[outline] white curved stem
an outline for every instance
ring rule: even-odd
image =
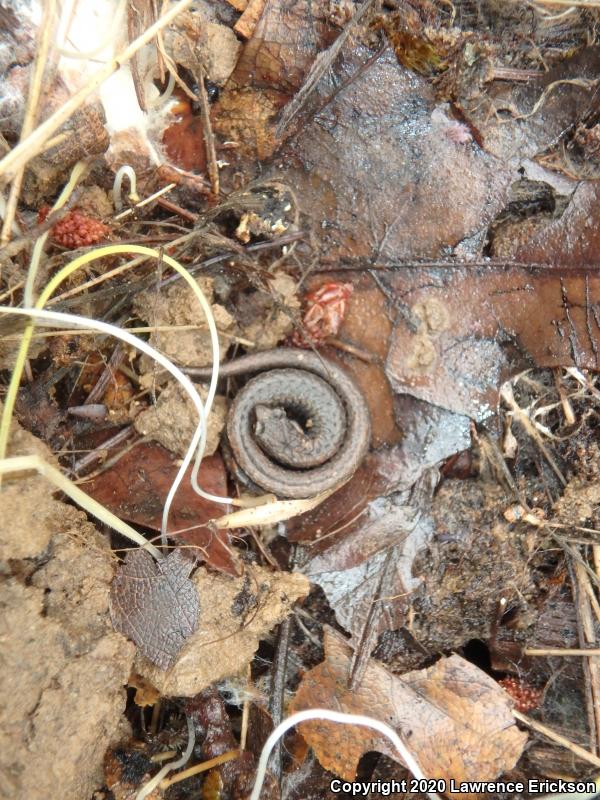
[[[343,713],[330,710],[317,708],[299,712],[282,721],[269,736],[262,750],[257,770],[255,782],[250,800],[259,800],[260,794],[266,773],[267,765],[272,749],[280,738],[292,727],[302,722],[319,719],[341,724],[363,726],[375,730],[390,740],[408,768],[417,779],[422,779],[426,778],[415,758],[394,730],[383,722],[368,716]],[[438,794],[428,791],[427,796],[432,800],[441,800]]]

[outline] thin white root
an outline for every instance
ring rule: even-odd
[[[302,722],[320,719],[340,724],[355,725],[371,728],[389,739],[397,750],[403,761],[414,776],[421,780],[426,779],[417,761],[397,734],[391,727],[376,719],[363,715],[349,714],[318,708],[299,712],[282,721],[269,736],[262,750],[257,770],[255,782],[250,800],[259,800],[266,773],[269,758],[273,748],[277,742],[289,729]],[[433,792],[428,792],[427,796],[432,800],[441,800],[440,796]]]
[[[153,359],[169,372],[180,383],[191,399],[198,413],[199,423],[183,461],[169,492],[165,505],[161,529],[162,543],[166,545],[166,528],[168,512],[174,496],[197,449],[201,439],[205,440],[206,419],[204,406],[200,397],[190,379],[167,358],[144,341],[126,331],[104,322],[67,313],[62,313],[39,309],[26,309],[0,306],[0,314],[16,314],[26,316],[55,327],[62,327],[70,325],[89,329],[118,338],[143,352]]]
[[[131,203],[138,203],[140,199],[137,193],[137,183],[136,174],[133,168],[129,165],[123,165],[118,170],[115,176],[113,187],[113,203],[116,210],[120,212],[123,208],[122,191],[122,182],[124,177],[128,178],[130,189],[128,197]]]
[[[139,790],[135,797],[135,800],[143,800],[156,789],[167,774],[171,771],[179,768],[185,765],[191,756],[195,742],[195,730],[191,716],[187,716],[188,736],[188,743],[186,749],[180,759],[176,761],[168,763]]]

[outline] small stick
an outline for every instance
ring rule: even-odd
[[[216,156],[215,141],[210,118],[210,108],[205,83],[205,71],[202,65],[198,63],[199,74],[200,80],[198,81],[199,95],[202,113],[202,118],[206,155],[208,167],[208,171],[214,196],[218,198],[220,191],[220,183],[219,170]]]
[[[575,596],[581,645],[588,644],[596,644],[595,626],[586,586],[591,587],[589,575],[580,562],[574,561],[572,575],[575,579]],[[591,721],[595,724],[593,729],[595,749],[597,753],[600,739],[600,673],[598,660],[588,658],[583,662],[589,681],[591,707],[590,711]]]
[[[560,379],[560,371],[556,368],[554,371],[554,379],[557,390],[559,394],[566,422],[570,426],[574,425],[576,421],[575,415],[571,404],[568,397],[566,395]]]
[[[291,625],[291,621],[289,617],[280,624],[273,666],[273,670],[271,682],[271,697],[269,707],[273,722],[275,727],[281,723],[283,717],[285,686],[287,670],[287,662]],[[274,757],[271,766],[272,771],[279,784],[281,780],[282,772],[282,742],[278,741],[274,748]]]
[[[360,638],[354,653],[352,660],[348,682],[348,686],[351,691],[357,691],[361,684],[369,664],[371,655],[379,629],[379,622],[384,609],[382,599],[390,593],[391,582],[394,575],[399,554],[396,546],[390,549],[380,570],[379,580],[373,593],[371,605],[360,634]]]
[[[546,74],[544,71],[538,70],[524,70],[498,66],[493,68],[491,79],[495,80],[517,82],[527,82],[532,79],[540,77]]]
[[[198,221],[199,215],[184,209],[171,201],[164,198],[160,198],[156,201],[158,205],[168,211],[176,214],[182,218],[194,224]]]
[[[376,355],[337,338],[335,337],[328,337],[325,343],[345,352],[366,363],[377,363],[381,360]]]
[[[74,476],[78,475],[84,470],[92,467],[97,461],[101,461],[107,457],[110,450],[125,442],[129,437],[136,432],[132,425],[128,425],[106,441],[101,445],[85,455],[74,464],[70,474]]]
[[[203,762],[187,769],[170,778],[164,780],[159,784],[161,791],[176,783],[198,774],[204,772],[229,761],[239,758],[240,754],[240,750],[230,750],[218,756]]]
[[[141,208],[155,200],[157,200],[174,188],[178,184],[170,182],[149,196],[141,200],[139,200],[131,207],[121,212],[113,217],[114,221],[119,221],[129,215],[133,214],[136,209]]]
[[[247,696],[244,701],[242,712],[241,728],[240,735],[240,751],[244,752],[246,749],[250,708],[250,698]],[[252,679],[252,674],[251,665],[249,664],[247,668],[247,677],[248,685],[251,685]]]
[[[515,718],[532,729],[540,733],[549,739],[561,745],[583,760],[587,761],[597,767],[600,767],[600,758],[576,744],[567,739],[550,728],[535,720],[513,709],[512,713]]]
[[[57,21],[56,8],[56,0],[48,0],[43,5],[43,14],[38,33],[35,62],[32,74],[24,117],[19,140],[24,140],[31,132],[35,123],[39,109],[39,99],[50,46],[52,41]],[[6,206],[6,210],[0,238],[0,244],[5,244],[10,240],[12,224],[15,216],[24,173],[24,166],[16,172],[10,191]]]
[[[301,110],[325,73],[336,59],[349,36],[356,28],[374,4],[374,0],[366,0],[358,8],[341,33],[329,48],[318,55],[307,75],[303,84],[293,98],[284,108],[276,130],[276,136],[280,139],[284,131]]]
[[[99,86],[133,56],[139,50],[149,42],[180,13],[191,5],[192,0],[179,0],[169,11],[152,25],[139,37],[95,74],[82,89],[77,92],[60,108],[49,117],[4,157],[0,162],[0,177],[13,178],[19,169],[40,152],[47,139],[55,133],[65,121],[69,119],[72,115]]]
[[[529,656],[584,656],[600,656],[600,648],[526,648],[523,652],[524,655]]]

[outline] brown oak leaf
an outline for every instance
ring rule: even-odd
[[[326,660],[306,673],[293,701],[290,713],[310,708],[331,708],[349,713],[364,714],[383,721],[398,731],[428,777],[443,778],[447,781],[490,780],[514,767],[523,750],[528,735],[518,730],[511,712],[512,702],[493,679],[474,665],[455,655],[439,660],[434,666],[397,677],[375,661],[371,661],[358,690],[347,689],[353,651],[340,635],[326,630],[325,641]],[[369,729],[320,721],[310,722],[298,726],[323,767],[350,781],[355,778],[359,760],[365,752],[377,751],[401,762],[400,757],[389,741]],[[462,794],[461,798],[475,796]]]
[[[200,609],[200,605],[197,591],[189,576],[194,564],[179,550],[175,550],[157,563],[145,550],[138,549],[128,553],[112,583],[110,594],[110,612],[114,628],[133,640],[143,654],[156,665],[165,670],[172,665],[186,640],[196,630]]]

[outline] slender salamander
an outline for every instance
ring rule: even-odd
[[[335,363],[313,352],[288,348],[278,348],[247,355],[220,367],[220,376],[226,377],[252,373],[262,373],[250,379],[237,394],[232,404],[227,421],[227,436],[237,463],[253,482],[265,490],[285,498],[302,498],[312,496],[343,483],[355,472],[369,448],[371,427],[369,410],[363,395],[349,375]],[[184,369],[191,377],[207,379],[210,375],[210,368],[189,367]]]

